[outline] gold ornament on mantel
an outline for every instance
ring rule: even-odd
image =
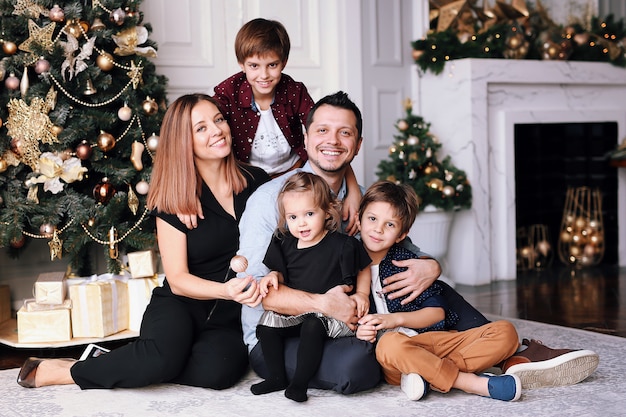
[[[597,265],[601,262],[605,251],[603,222],[602,215],[602,196],[600,190],[583,187],[574,188],[570,187],[567,191],[559,239],[559,258],[565,264],[579,268]]]

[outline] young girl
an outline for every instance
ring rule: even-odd
[[[447,331],[458,317],[448,310],[435,281],[418,299],[403,306],[383,296],[374,296],[376,314],[368,314],[360,319],[357,334],[359,339],[377,343],[376,356],[383,369],[386,381],[393,385],[399,385],[411,400],[418,400],[427,392],[428,384],[442,393],[454,388],[470,393],[507,401],[519,400],[521,392],[521,381],[516,375],[477,375],[473,373],[491,367],[512,355],[518,346],[517,332],[510,322],[502,320],[460,332]],[[393,266],[392,260],[404,259],[412,254],[397,244],[406,237],[418,211],[417,194],[406,184],[397,185],[388,181],[374,183],[365,193],[360,208],[361,240],[372,260],[372,291],[376,291],[385,275],[396,271],[386,271]]]
[[[278,196],[279,224],[265,255],[264,263],[272,271],[260,280],[260,291],[263,296],[272,288],[278,292],[280,283],[299,290],[320,294],[340,285],[356,286],[356,293],[351,296],[356,304],[359,316],[363,316],[369,308],[369,257],[358,240],[336,231],[340,221],[336,203],[326,182],[321,178],[308,172],[300,172],[287,179]],[[265,381],[252,385],[251,392],[257,395],[276,391],[286,388],[284,396],[298,402],[306,401],[308,382],[316,372],[322,357],[324,341],[328,337],[338,337],[355,335],[344,323],[317,313],[307,313],[297,316],[286,316],[267,310],[261,318],[257,327],[257,333],[270,375]],[[296,369],[292,382],[288,384],[284,362],[284,339],[300,335]]]

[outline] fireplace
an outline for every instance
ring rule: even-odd
[[[515,130],[517,125],[561,123],[615,123],[617,131],[616,145],[626,134],[626,70],[604,63],[516,60],[463,59],[447,63],[443,73],[439,75],[428,73],[420,77],[418,111],[431,125],[431,130],[442,142],[442,153],[451,155],[454,163],[466,171],[473,187],[473,208],[457,213],[451,232],[445,273],[448,277],[460,284],[477,285],[516,278],[516,195],[515,172]],[[616,254],[619,265],[626,266],[626,240],[624,228],[626,221],[626,171],[620,168],[617,173],[617,195],[612,197],[617,200],[617,243]]]
[[[604,245],[602,264],[609,265],[617,264],[618,229],[617,224],[617,168],[613,167],[607,162],[606,154],[614,149],[617,141],[617,124],[613,122],[579,122],[575,123],[556,123],[522,124],[515,125],[514,135],[516,215],[516,227],[528,230],[532,225],[539,224],[545,226],[546,234],[553,250],[554,258],[553,265],[558,264],[558,241],[561,230],[564,207],[568,187],[586,187],[599,190],[602,196],[602,212],[604,237],[603,241]],[[527,247],[527,242],[521,242],[518,238],[518,251],[519,243]]]

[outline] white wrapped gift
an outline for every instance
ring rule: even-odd
[[[128,288],[129,322],[128,329],[134,331],[139,331],[144,312],[150,301],[153,289],[158,286],[162,286],[164,278],[163,275],[156,276],[156,275],[150,278],[134,278],[127,281]]]
[[[34,291],[35,301],[39,304],[48,304],[61,305],[66,298],[67,292],[67,287],[65,277],[65,272],[50,272],[46,273],[43,273],[39,275],[34,285]]]
[[[104,337],[127,329],[129,316],[127,279],[121,276],[108,274],[82,279],[74,279],[68,280],[69,293],[72,304],[71,314],[73,337]]]

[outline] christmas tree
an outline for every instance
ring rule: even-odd
[[[0,43],[2,47],[0,99],[0,245],[17,257],[33,239],[46,239],[49,245],[51,261],[66,255],[75,274],[91,273],[92,246],[99,245],[104,251],[108,272],[119,272],[121,253],[154,247],[154,225],[149,219],[145,203],[152,162],[157,148],[159,128],[166,106],[166,78],[158,75],[150,58],[156,57],[156,45],[147,37],[152,29],[143,19],[139,6],[142,0],[92,0],[72,1],[0,0]]]
[[[378,167],[377,175],[379,179],[383,179],[398,183],[406,183],[413,187],[420,200],[420,211],[429,206],[447,211],[470,208],[472,191],[465,172],[452,165],[450,156],[446,156],[443,160],[438,160],[437,153],[441,149],[441,144],[434,135],[429,132],[430,124],[424,121],[422,117],[413,114],[411,101],[407,99],[405,106],[406,116],[396,122],[396,127],[399,133],[394,136],[395,140],[389,149],[389,159],[380,161]]]

